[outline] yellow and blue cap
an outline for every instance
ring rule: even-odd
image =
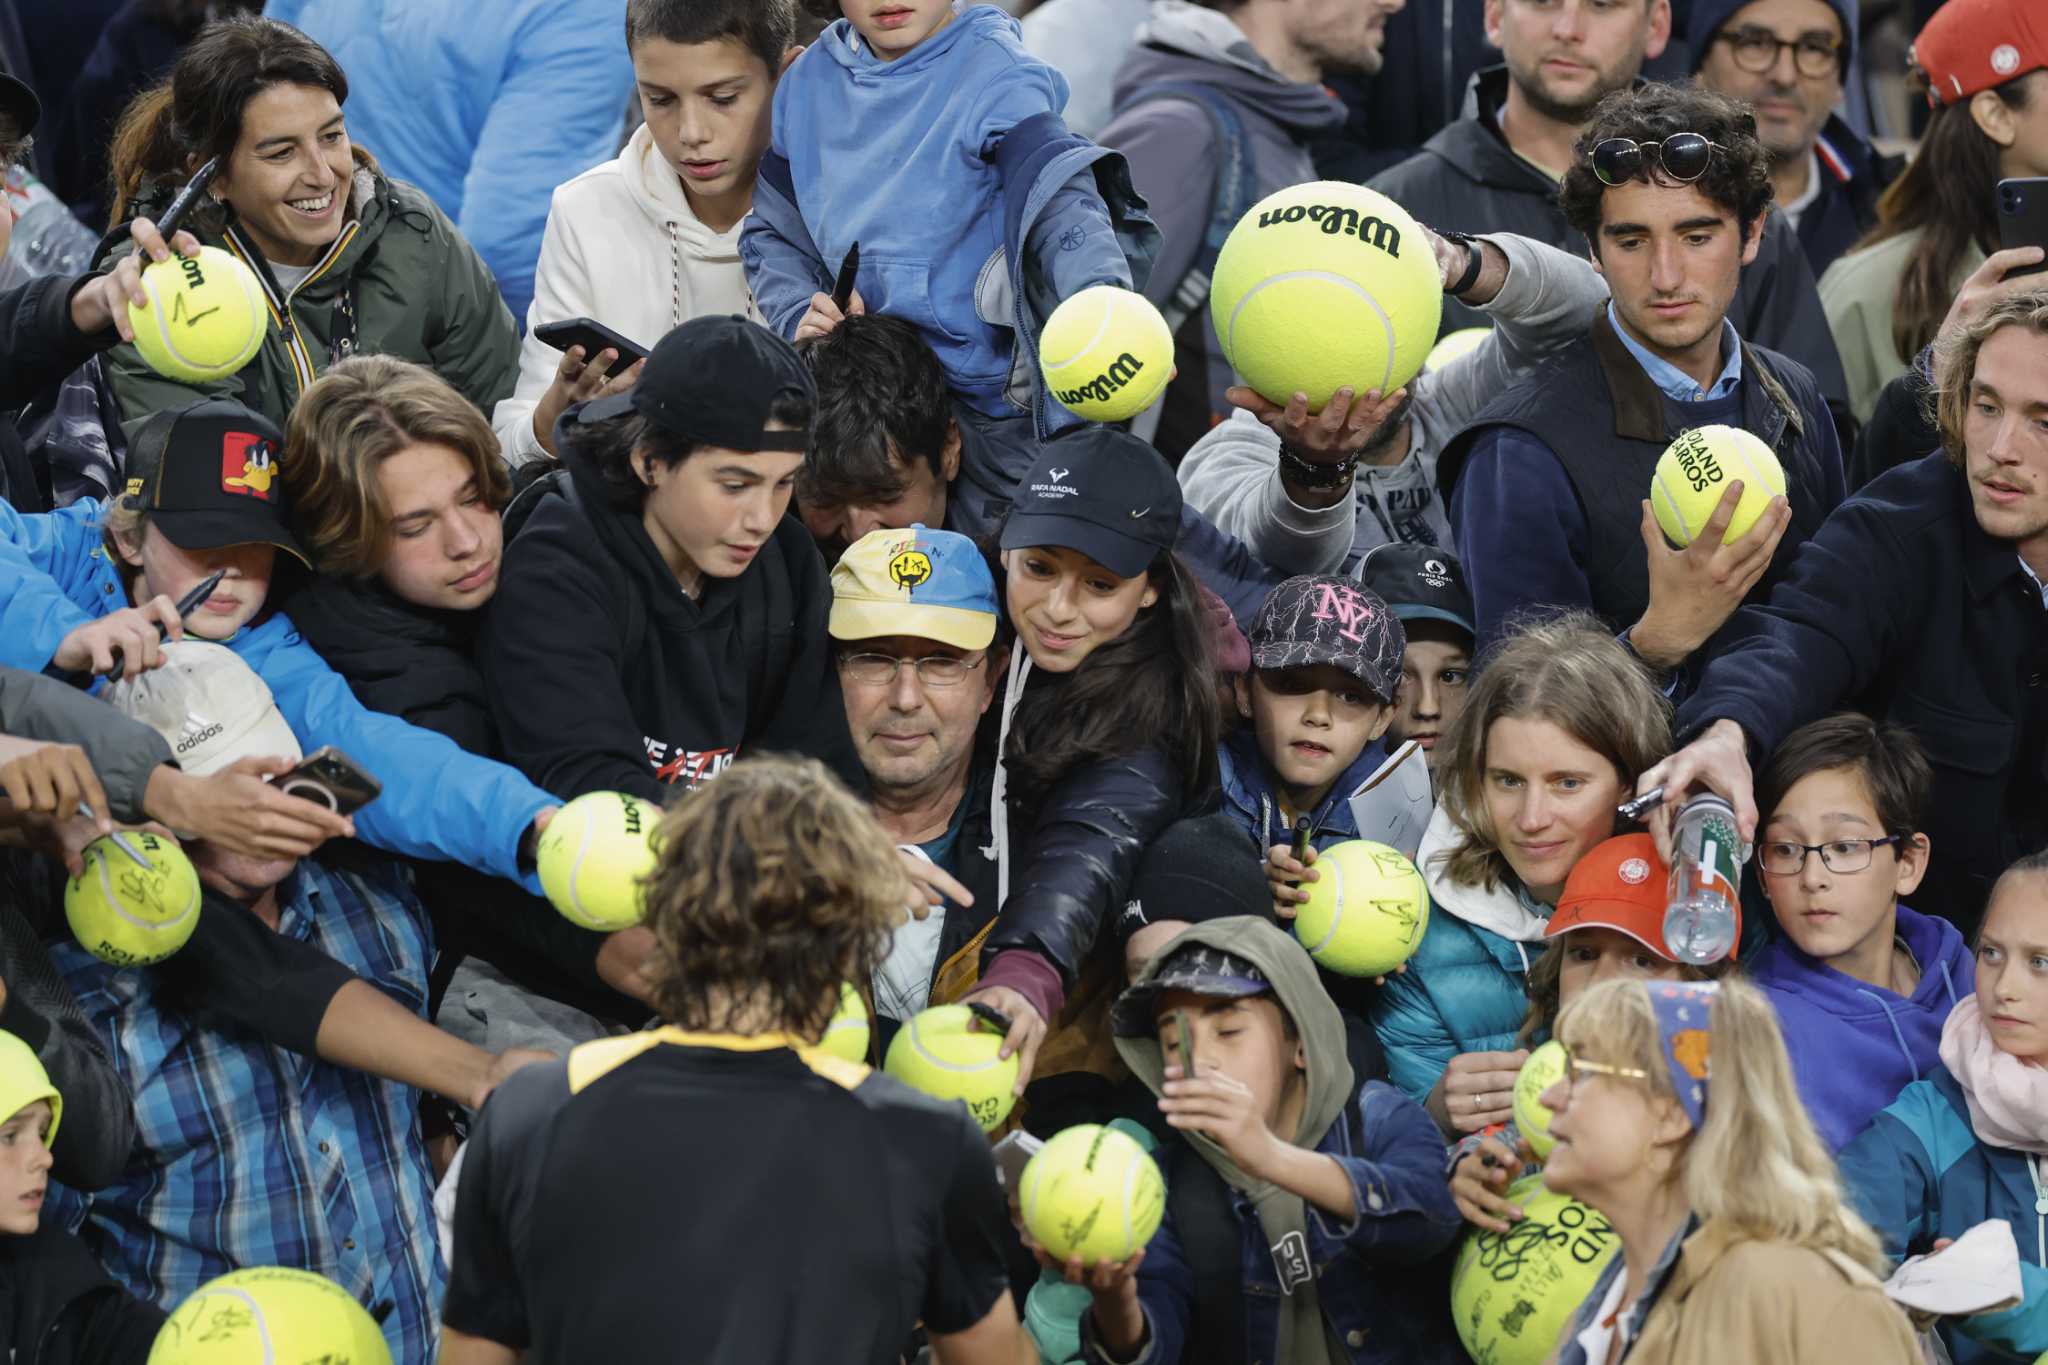
[[[858,640],[897,636],[925,638],[966,650],[986,649],[994,639],[999,609],[993,577],[982,554],[967,536],[917,525],[910,528],[884,528],[867,533],[843,554],[831,574],[833,600],[828,625],[830,635],[837,640]]]

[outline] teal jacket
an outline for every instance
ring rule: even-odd
[[[330,743],[346,752],[383,783],[383,793],[354,816],[359,836],[374,847],[413,857],[460,862],[515,881],[539,895],[538,877],[519,871],[518,845],[536,813],[556,800],[510,767],[467,753],[442,735],[362,706],[339,675],[307,644],[285,616],[271,612],[223,642],[269,685],[276,706],[307,752]],[[97,500],[85,499],[50,514],[24,515],[0,501],[0,663],[36,673],[48,668],[60,643],[72,630],[129,605],[125,587],[102,542]]]
[[[1894,1261],[1932,1251],[1936,1239],[1957,1237],[1978,1223],[1998,1218],[2010,1224],[2020,1253],[2023,1300],[2007,1311],[1944,1320],[1942,1334],[1957,1365],[2019,1357],[2029,1360],[2048,1349],[2048,1199],[2048,1175],[2043,1158],[1982,1142],[1973,1131],[1965,1093],[1945,1065],[1928,1079],[1912,1083],[1837,1157],[1844,1182],[1861,1213],[1876,1229]]]
[[[1431,895],[1430,918],[1420,945],[1404,972],[1386,979],[1371,1019],[1386,1057],[1391,1082],[1418,1102],[1426,1097],[1455,1055],[1463,1052],[1512,1050],[1527,1012],[1527,970],[1546,947],[1542,937],[1548,911],[1528,903],[1516,890],[1466,887],[1444,882],[1434,855],[1451,847],[1459,836],[1440,805],[1420,847],[1418,859]]]

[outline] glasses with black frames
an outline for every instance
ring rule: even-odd
[[[1709,168],[1714,153],[1723,149],[1702,134],[1687,132],[1672,135],[1660,141],[1639,141],[1620,137],[1604,139],[1592,151],[1592,165],[1597,178],[1606,186],[1618,187],[1645,176],[1646,168],[1658,168],[1668,179],[1681,183],[1691,183],[1700,179]]]

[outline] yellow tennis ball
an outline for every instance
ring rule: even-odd
[[[183,1301],[161,1327],[147,1359],[147,1365],[290,1365],[318,1361],[346,1362],[350,1365],[391,1365],[390,1349],[372,1315],[339,1285],[308,1271],[274,1266],[242,1269],[208,1282]]]
[[[1272,403],[1286,405],[1296,391],[1306,393],[1310,411],[1319,411],[1341,387],[1391,394],[1415,378],[1436,341],[1442,309],[1442,276],[1434,251],[1416,221],[1388,197],[1358,185],[1312,181],[1283,190],[1256,204],[1234,228],[1218,256],[1210,298],[1211,320],[1225,356],[1244,381]]]
[[[1018,1185],[1022,1220],[1036,1241],[1061,1262],[1078,1253],[1085,1264],[1126,1261],[1147,1244],[1160,1225],[1165,1208],[1165,1183],[1155,1162],[1134,1138],[1107,1126],[1080,1125],[1059,1132],[1027,1162]]]
[[[65,916],[79,944],[103,961],[118,966],[148,965],[167,959],[183,947],[196,927],[202,897],[196,870],[174,839],[145,832],[127,832],[118,837],[147,861],[147,868],[137,863],[108,836],[93,840],[83,851],[84,872],[67,883],[64,895]]]
[[[1390,846],[1366,840],[1349,840],[1319,851],[1313,866],[1318,878],[1301,883],[1310,900],[1299,906],[1294,925],[1295,935],[1320,965],[1342,975],[1362,977],[1381,976],[1407,961],[1419,944],[1428,922],[1429,898],[1421,875],[1410,860]]]
[[[1504,1234],[1474,1229],[1462,1246],[1451,1279],[1452,1310],[1457,1330],[1471,1359],[1494,1365],[1539,1365],[1551,1355],[1566,1322],[1587,1297],[1609,1259],[1619,1251],[1620,1239],[1603,1215],[1545,1186],[1538,1175],[1511,1184],[1504,1197],[1526,1214]]]
[[[1668,541],[1683,549],[1702,531],[1732,481],[1741,480],[1744,489],[1722,543],[1735,541],[1751,529],[1774,497],[1787,492],[1784,469],[1770,446],[1748,430],[1724,425],[1710,425],[1686,430],[1671,442],[1656,463],[1651,494],[1654,516]]]
[[[865,1062],[868,1057],[871,1033],[868,1011],[860,992],[852,983],[842,983],[840,1003],[828,1024],[819,1045],[823,1050],[850,1062]]]
[[[1443,336],[1428,353],[1423,366],[1423,372],[1433,372],[1475,350],[1491,332],[1492,328],[1481,326],[1455,330]]]
[[[1018,1057],[998,1058],[1003,1036],[990,1029],[969,1029],[975,1017],[965,1004],[934,1006],[915,1015],[899,1029],[888,1050],[884,1069],[889,1075],[926,1094],[945,1100],[961,1099],[985,1133],[999,1127],[1012,1111],[1019,1066]]]
[[[141,285],[150,300],[147,309],[128,305],[137,349],[150,367],[166,378],[196,384],[236,374],[258,352],[269,327],[269,314],[262,287],[252,270],[224,249],[203,245],[195,256],[176,257],[149,265],[141,272]]]
[[[1534,1050],[1521,1068],[1514,1087],[1513,1114],[1516,1126],[1540,1161],[1547,1158],[1554,1144],[1549,1128],[1553,1112],[1540,1102],[1540,1096],[1562,1079],[1566,1068],[1566,1053],[1561,1043],[1553,1038]]]
[[[661,812],[657,806],[621,792],[591,792],[558,808],[538,844],[538,872],[546,897],[568,920],[592,930],[612,931],[638,924],[643,917],[643,882],[653,873],[658,859],[654,836]]]
[[[1105,285],[1085,289],[1062,302],[1049,317],[1040,335],[1040,364],[1048,387],[1058,401],[1075,414],[1092,421],[1124,421],[1149,407],[1166,385],[1173,371],[1173,338],[1162,315],[1141,293]]]

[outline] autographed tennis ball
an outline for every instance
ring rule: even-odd
[[[1006,1060],[998,1056],[1004,1036],[989,1029],[971,1028],[975,1017],[965,1004],[953,1004],[931,1007],[915,1015],[899,1029],[888,1050],[884,1069],[889,1075],[926,1094],[945,1100],[960,1099],[986,1133],[1003,1124],[1013,1108],[1020,1059],[1014,1054]]]
[[[1103,284],[1083,290],[1061,303],[1050,316],[1040,336],[1040,364],[1048,387],[1058,402],[1076,414],[1091,421],[1110,422],[1125,420],[1149,407],[1166,385],[1173,371],[1173,338],[1162,315],[1141,293]]]
[[[850,982],[842,983],[840,1003],[828,1024],[819,1045],[823,1050],[850,1062],[865,1063],[868,1058],[871,1034],[870,1021],[866,1005],[858,989]]]
[[[1319,851],[1313,866],[1318,878],[1301,883],[1310,900],[1300,906],[1293,925],[1296,936],[1318,963],[1339,974],[1360,977],[1380,976],[1405,963],[1418,947],[1428,922],[1429,898],[1420,873],[1409,859],[1390,846],[1366,840],[1349,840]]]
[[[149,265],[141,273],[141,286],[150,301],[146,309],[128,305],[137,349],[151,369],[168,378],[185,383],[202,383],[234,375],[256,355],[269,328],[269,313],[262,288],[253,271],[228,251],[203,245],[194,256],[177,256]]]
[[[285,1365],[289,1362],[342,1361],[352,1365],[391,1365],[391,1353],[379,1326],[368,1311],[336,1283],[307,1271],[274,1266],[246,1268],[218,1278],[196,1289],[163,1323],[147,1358],[147,1365]]]
[[[1770,446],[1748,430],[1724,425],[1709,425],[1682,431],[1661,454],[1654,471],[1651,495],[1654,516],[1669,543],[1683,549],[1702,531],[1731,483],[1739,479],[1745,487],[1722,543],[1736,541],[1753,527],[1773,497],[1786,493],[1784,468]]]
[[[1080,1125],[1058,1132],[1026,1165],[1018,1185],[1022,1218],[1035,1240],[1060,1262],[1078,1254],[1085,1264],[1126,1261],[1147,1244],[1162,1222],[1166,1194],[1164,1181],[1154,1159],[1131,1137],[1108,1126]]]
[[[643,884],[656,868],[657,852],[654,837],[661,813],[654,805],[624,793],[592,791],[558,808],[538,844],[538,872],[547,899],[566,917],[582,927],[609,932],[637,925],[643,917]]]
[[[1293,185],[1256,204],[1232,230],[1218,256],[1210,298],[1211,319],[1224,354],[1238,374],[1268,401],[1285,406],[1296,391],[1306,393],[1310,411],[1319,411],[1342,387],[1390,395],[1418,375],[1436,342],[1442,311],[1442,274],[1434,250],[1418,223],[1392,199],[1360,185],[1324,181]]]
[[[1566,1066],[1566,1053],[1561,1043],[1553,1038],[1535,1049],[1524,1063],[1517,1077],[1513,1093],[1513,1114],[1516,1126],[1539,1160],[1546,1160],[1555,1142],[1548,1131],[1553,1113],[1540,1102],[1541,1095],[1563,1078]]]
[[[83,851],[84,872],[67,883],[64,895],[65,916],[79,944],[101,960],[116,966],[138,966],[164,961],[183,947],[195,929],[200,910],[200,885],[195,869],[174,839],[140,831],[117,836],[144,859],[147,866],[137,863],[109,835],[93,840]]]
[[[1504,1234],[1474,1228],[1461,1249],[1452,1274],[1451,1295],[1455,1326],[1470,1357],[1494,1365],[1538,1365],[1550,1356],[1566,1322],[1587,1297],[1607,1263],[1620,1248],[1620,1239],[1602,1214],[1544,1186],[1541,1176],[1530,1176],[1510,1186],[1503,1197],[1526,1214]]]

